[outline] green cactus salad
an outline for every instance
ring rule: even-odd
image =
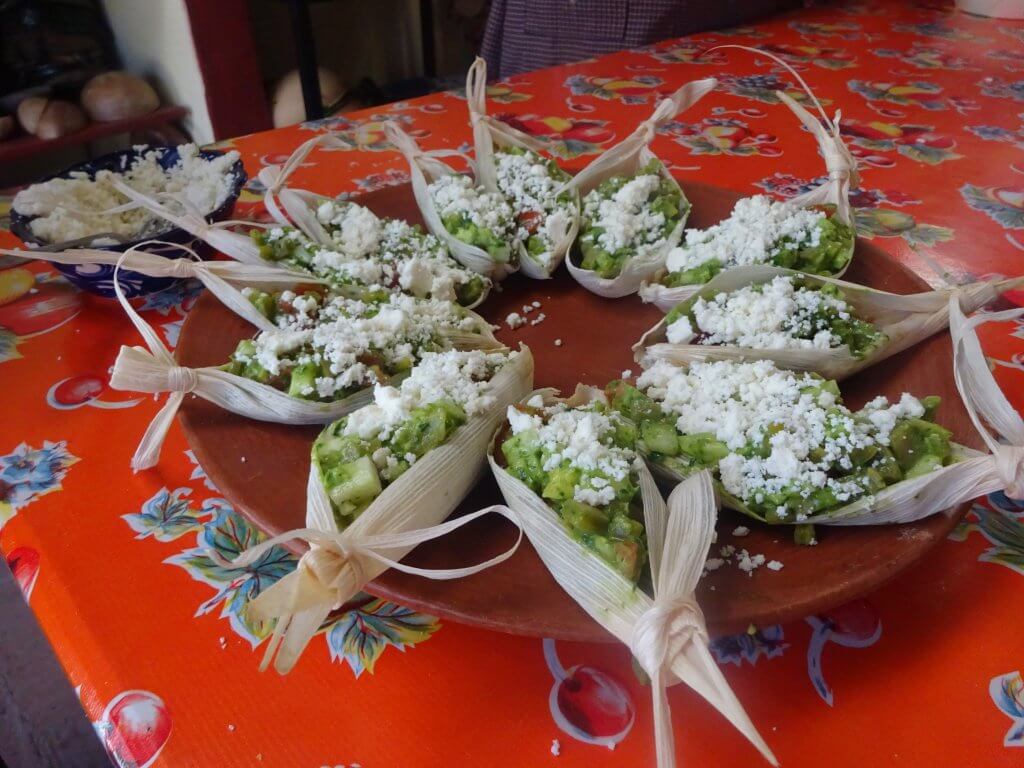
[[[674,344],[730,345],[754,349],[833,349],[846,345],[854,357],[862,358],[883,344],[888,337],[871,323],[858,318],[840,289],[831,283],[813,284],[800,277],[778,276],[766,282],[716,294],[708,298],[697,296],[679,304],[666,317],[666,334],[668,342]]]
[[[486,191],[483,186],[476,186],[472,178],[463,174],[443,175],[427,187],[446,230],[459,241],[484,250],[493,261],[500,263],[508,262],[511,257],[511,246],[515,242],[519,225],[513,209],[500,193]]]
[[[499,447],[508,472],[526,484],[558,513],[571,534],[633,583],[637,582],[646,560],[646,540],[643,525],[636,468],[636,428],[617,413],[600,404],[572,408],[564,404],[546,406],[538,395],[524,405],[510,406],[508,413],[509,431]]]
[[[679,187],[665,176],[664,167],[658,160],[652,160],[634,176],[612,176],[583,197],[582,221],[578,240],[579,256],[578,265],[606,279],[616,278],[630,259],[644,256],[664,246],[688,209]]]
[[[816,517],[827,517],[829,512],[901,481],[927,473],[953,462],[950,432],[931,421],[940,402],[936,396],[919,399],[905,393],[896,404],[880,396],[854,412],[843,405],[837,385],[816,375],[778,369],[771,361],[695,363],[684,369],[659,360],[638,378],[636,388],[619,381],[609,385],[608,394],[613,406],[638,426],[641,448],[649,461],[680,477],[702,467],[714,470],[724,504],[768,523],[813,523]]]
[[[489,346],[490,328],[481,318],[449,302],[393,294],[380,303],[335,297],[326,302],[315,294],[291,295],[283,294],[276,299],[270,297],[255,305],[269,308],[280,330],[260,332],[255,338],[240,341],[225,371],[272,386],[297,398],[331,403],[378,383],[387,383],[397,376],[406,374],[424,354],[452,348],[452,336],[479,336],[479,346]]]
[[[486,352],[475,350],[426,353],[400,386],[376,386],[374,393],[374,402],[329,425],[318,437],[312,448],[312,457],[340,528],[345,528],[388,486],[431,450],[448,442],[460,426],[472,416],[493,406],[493,398],[488,394],[489,384],[495,373],[520,353]]]
[[[532,151],[509,145],[494,152],[494,161],[498,188],[512,207],[519,225],[516,237],[524,246],[529,257],[548,272],[555,266],[555,250],[567,237],[577,213],[573,193],[568,191],[557,194],[558,190],[572,178],[552,160],[544,158]]]
[[[349,202],[328,200],[321,203],[316,210],[317,220],[330,239],[330,244],[322,247],[295,228],[275,227],[267,230],[255,229],[250,233],[264,259],[280,263],[323,279],[334,286],[359,288],[365,297],[388,292],[401,292],[418,297],[455,301],[464,306],[475,306],[491,284],[488,279],[462,266],[449,255],[444,244],[435,237],[402,220],[380,219],[367,208]]]
[[[802,208],[761,195],[739,199],[728,218],[705,230],[687,229],[684,242],[669,252],[663,284],[669,287],[704,284],[725,268],[757,264],[770,264],[816,275],[835,275],[846,267],[852,255],[855,234],[852,228],[819,208]]]

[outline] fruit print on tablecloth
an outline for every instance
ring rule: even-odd
[[[895,151],[902,156],[925,164],[936,165],[949,160],[959,159],[963,156],[953,151],[957,144],[953,137],[936,131],[933,125],[892,123],[880,121],[867,121],[845,118],[840,122],[840,131],[854,155],[868,160],[869,164],[882,165],[864,151],[873,152],[888,152]]]
[[[614,130],[610,129],[608,121],[557,116],[544,116],[533,114],[521,114],[499,113],[495,117],[513,127],[547,142],[547,151],[554,156],[566,160],[570,160],[583,155],[598,154],[616,137]]]
[[[822,663],[823,652],[826,645],[832,643],[848,648],[860,649],[873,645],[880,639],[882,632],[882,621],[875,608],[865,600],[859,599],[818,615],[807,617],[806,622],[813,628],[807,651],[807,672],[814,689],[828,706],[834,706],[834,692],[825,679]]]
[[[372,114],[363,119],[352,119],[339,115],[324,118],[317,120],[304,122],[299,126],[304,130],[319,132],[331,132],[342,143],[341,147],[322,147],[320,151],[386,151],[394,149],[385,137],[384,124],[389,121],[398,122],[410,136],[419,139],[430,134],[426,131],[409,129],[414,122],[412,117],[402,114]]]
[[[869,102],[886,102],[904,106],[916,106],[933,111],[947,109],[947,99],[936,96],[943,92],[943,87],[927,81],[908,81],[894,82],[851,80],[847,83],[849,90],[862,96]]]
[[[1015,129],[996,126],[982,125],[964,126],[965,130],[986,141],[993,141],[1010,143],[1019,148],[1024,150],[1024,113],[1018,113],[1017,118],[1023,122]]]
[[[13,451],[0,457],[0,529],[21,510],[41,497],[62,489],[62,482],[71,466],[79,461],[78,457],[69,452],[66,441],[53,442],[46,440],[41,448],[34,448],[25,443],[19,444]]]
[[[139,539],[151,538],[167,544],[194,533],[196,545],[165,559],[166,563],[181,567],[195,580],[214,588],[215,594],[200,605],[195,615],[199,617],[220,609],[219,617],[228,619],[232,630],[256,649],[269,637],[273,625],[257,620],[248,610],[248,604],[263,591],[296,568],[298,557],[282,547],[274,546],[254,563],[243,568],[232,567],[229,563],[243,551],[265,540],[266,536],[234,511],[226,499],[211,497],[197,503],[192,497],[192,488],[181,487],[173,490],[163,488],[146,501],[139,512],[121,516]],[[357,678],[364,671],[372,672],[377,661],[387,648],[405,649],[429,638],[439,627],[437,619],[361,593],[328,616],[318,634],[324,635],[331,659],[347,663]],[[197,465],[192,474],[193,479],[209,480]]]
[[[991,38],[976,35],[960,27],[954,27],[938,21],[913,24],[897,23],[892,24],[893,31],[923,37],[944,40],[968,41],[976,43],[985,43],[990,42]]]
[[[970,207],[987,215],[1006,229],[1024,229],[1024,186],[996,186],[982,187],[967,183],[959,189],[965,201]]]
[[[1012,720],[1012,724],[1004,736],[1003,747],[1024,747],[1024,678],[1019,670],[997,676],[990,681],[989,692],[993,702],[999,710]]]
[[[510,104],[528,101],[533,98],[533,94],[525,91],[516,90],[516,86],[529,85],[521,82],[514,85],[499,82],[490,84],[486,88],[486,96],[488,100],[503,104]],[[445,91],[445,94],[461,100],[466,100],[465,86]]]
[[[783,153],[776,145],[778,140],[775,135],[764,133],[758,133],[746,122],[734,118],[718,117],[709,117],[695,123],[672,121],[659,128],[659,134],[671,136],[674,142],[688,148],[692,155],[724,155],[740,157],[754,156],[777,157]]]
[[[632,77],[628,75],[612,76],[572,75],[564,83],[564,87],[569,89],[570,93],[577,96],[589,96],[608,101],[620,101],[624,104],[634,105],[651,103],[658,100],[661,95],[657,89],[664,84],[664,80],[655,76],[643,75]]]
[[[40,572],[41,556],[37,549],[25,546],[12,549],[6,556],[6,564],[19,587],[26,601],[29,602]]]
[[[808,45],[774,44],[760,44],[759,48],[777,56],[787,62],[794,65],[809,64],[822,68],[832,70],[838,70],[856,67],[858,63],[856,56],[845,49],[831,47]]]
[[[162,699],[150,691],[138,690],[122,691],[108,703],[101,716],[93,725],[110,758],[118,768],[148,768],[152,766],[170,737],[172,726],[170,711]]]
[[[705,53],[715,42],[701,39],[688,38],[672,42],[670,45],[658,44],[637,49],[635,53],[647,55],[658,62],[670,64],[682,63],[700,65],[721,65],[727,62],[726,51],[712,51]]]
[[[410,179],[408,172],[400,169],[389,169],[383,172],[370,174],[364,177],[353,179],[359,193],[363,193],[375,191],[388,187],[399,186],[409,183]]]
[[[19,344],[57,329],[77,316],[81,310],[83,302],[80,291],[57,273],[47,270],[35,271],[22,267],[0,269],[0,363],[22,357],[24,353],[18,349]]]
[[[810,103],[809,97],[802,89],[773,73],[765,74],[741,75],[723,74],[719,76],[719,88],[730,94],[756,100],[768,104],[781,104],[775,92],[782,91],[799,103]],[[818,100],[822,106],[828,106],[832,102],[820,94],[820,90],[812,85],[812,89],[818,94]]]
[[[822,37],[837,37],[847,40],[858,40],[862,35],[862,26],[855,22],[820,22],[794,21],[789,23],[789,27],[798,32],[801,36]]]
[[[976,67],[969,67],[968,60],[947,47],[928,43],[919,43],[915,42],[908,48],[878,48],[871,51],[873,55],[885,58],[893,58],[920,69],[933,70],[955,71],[967,69],[976,69]]]
[[[986,57],[1002,63],[1001,65],[1004,70],[1014,73],[1024,71],[1024,53],[1018,50],[996,49],[986,52]]]

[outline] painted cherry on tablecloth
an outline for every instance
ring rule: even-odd
[[[147,768],[152,765],[169,738],[171,727],[171,717],[163,700],[151,692],[142,690],[129,690],[121,693],[108,704],[101,719],[94,725],[111,758],[119,768]]]
[[[882,631],[881,620],[873,606],[864,600],[856,600],[819,615],[807,617],[806,621],[813,629],[807,652],[807,664],[808,674],[818,694],[829,706],[833,706],[834,700],[833,692],[825,680],[822,668],[822,653],[825,646],[830,641],[847,648],[863,648],[873,645],[880,638]]]
[[[38,551],[30,547],[22,547],[14,548],[6,557],[6,561],[26,600],[29,600],[39,575],[40,563],[40,556]]]
[[[50,280],[36,283],[35,288],[21,295],[15,300],[0,305],[0,325],[6,328],[17,336],[26,337],[44,333],[58,327],[76,316],[81,309],[82,300],[77,289],[63,281]]]
[[[131,407],[141,402],[141,398],[137,399],[118,401],[103,401],[98,399],[107,389],[109,378],[93,373],[85,373],[60,380],[50,387],[47,393],[46,398],[48,405],[58,410],[71,410],[86,406],[104,409],[118,409]]]
[[[629,694],[622,685],[601,670],[585,665],[576,665],[565,670],[558,658],[554,639],[544,639],[543,644],[545,660],[555,680],[548,700],[552,716],[560,729],[577,740],[611,748],[623,740],[632,728],[635,718],[635,707]]]

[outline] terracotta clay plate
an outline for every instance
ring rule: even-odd
[[[703,578],[698,595],[713,633],[725,633],[792,620],[836,606],[872,590],[911,564],[947,535],[965,510],[961,508],[909,525],[818,529],[819,545],[810,548],[794,545],[789,527],[765,527],[726,510],[718,523],[718,545],[731,544],[785,563],[781,572],[759,569],[750,576],[729,565]],[[545,320],[511,331],[503,327],[497,336],[509,346],[527,343],[536,359],[535,384],[572,392],[577,382],[601,386],[635,366],[629,347],[660,317],[658,310],[634,297],[610,300],[586,292],[563,270],[551,281],[533,281],[515,274],[477,310],[497,325],[509,313],[538,300],[542,305],[527,316]],[[187,439],[211,479],[240,512],[270,535],[304,526],[304,503],[310,446],[318,430],[314,427],[291,427],[248,420],[221,410],[197,398],[188,398],[180,414]],[[530,545],[526,542],[512,559],[486,572],[458,581],[431,581],[389,571],[367,586],[367,591],[442,618],[510,633],[589,641],[611,640],[555,583]],[[953,385],[949,337],[941,334],[843,384],[844,401],[854,409],[878,394],[898,397],[902,391],[943,396],[939,419],[964,444],[977,446],[977,439]],[[239,339],[252,335],[253,329],[206,292],[186,318],[176,353],[181,363],[192,367],[225,363]],[[406,561],[427,569],[475,563],[506,549],[514,539],[514,527],[496,516],[488,516],[445,538],[419,546]],[[898,293],[927,290],[926,284],[873,245],[860,241],[847,279]],[[738,194],[697,183],[684,187],[693,205],[690,226],[706,227],[727,216]],[[369,194],[358,200],[380,215],[421,221],[409,186],[401,186]],[[456,515],[501,501],[488,471]],[[750,527],[750,534],[740,539],[731,534],[738,525]]]

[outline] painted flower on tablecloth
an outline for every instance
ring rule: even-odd
[[[970,132],[982,139],[988,141],[996,141],[1010,143],[1019,148],[1024,149],[1024,123],[1015,130],[1005,128],[998,126],[988,126],[984,125],[970,126],[965,126],[965,130]],[[1024,120],[1024,113],[1020,113],[1017,117]]]
[[[527,114],[519,115],[504,113],[496,115],[496,118],[524,132],[547,141],[548,145],[547,149],[552,155],[565,159],[572,159],[582,155],[599,154],[605,146],[615,138],[615,132],[609,128],[608,121]]]
[[[752,99],[769,104],[780,104],[775,92],[782,91],[799,103],[805,103],[809,101],[807,94],[801,89],[773,73],[741,76],[725,74],[719,76],[720,88],[731,94]],[[831,103],[828,99],[818,99],[824,107]]]
[[[935,132],[933,126],[917,124],[900,124],[877,121],[861,121],[850,119],[843,119],[840,124],[840,132],[850,145],[875,152],[895,150],[901,155],[922,163],[936,165],[948,160],[958,159],[963,157],[953,151],[957,143],[951,136]]]
[[[47,494],[60,490],[68,469],[80,459],[68,452],[66,441],[44,441],[42,448],[34,448],[25,443],[20,444],[10,453],[0,457],[0,528],[19,511],[30,503]]]
[[[637,53],[645,54],[662,63],[680,63],[706,65],[721,65],[727,63],[727,57],[725,51],[715,51],[702,55],[714,42],[691,39],[682,39],[674,42],[667,46],[661,44],[638,49]]]
[[[213,491],[218,491],[216,486],[208,476],[205,470],[200,464],[192,449],[187,449],[184,453],[189,462],[193,465],[193,469],[189,479],[195,480],[200,478],[206,488]]]
[[[794,21],[789,23],[790,28],[803,35],[825,37],[838,37],[848,40],[858,39],[861,35],[861,25],[854,22],[833,22],[829,23],[821,22]]]
[[[574,95],[590,96],[609,101],[619,100],[626,104],[644,104],[659,96],[657,88],[664,84],[663,80],[654,76],[642,75],[634,77],[625,76],[617,77],[574,75],[565,80],[564,86]]]
[[[408,183],[410,179],[408,172],[398,169],[390,169],[384,172],[371,174],[365,177],[353,180],[359,192],[369,192],[393,186],[399,186]]]
[[[792,175],[778,172],[755,183],[755,186],[784,198],[790,198],[810,191],[826,182],[828,177],[822,176],[808,180],[802,179]],[[856,188],[850,192],[850,204],[856,208],[871,208],[883,203],[900,207],[907,205],[919,204],[921,201],[908,195],[901,190],[889,189],[874,189]]]
[[[998,31],[1003,34],[1013,38],[1023,43],[1024,43],[1024,26],[1016,26],[1012,27],[1008,26],[998,26]]]
[[[806,622],[813,628],[807,651],[807,669],[809,678],[816,692],[828,706],[834,706],[834,694],[824,675],[822,659],[824,649],[830,642],[846,648],[860,649],[874,645],[880,639],[882,632],[882,622],[877,610],[865,600],[855,600],[822,614],[807,617]]]
[[[171,491],[165,488],[145,502],[140,512],[121,516],[137,534],[136,539],[144,539],[151,536],[159,541],[166,542],[175,540],[184,534],[198,529],[202,525],[201,518],[208,516],[212,510],[205,501],[203,508],[197,509],[192,506],[188,497],[192,492],[190,488],[182,487]]]
[[[757,629],[753,632],[745,632],[713,639],[710,647],[718,663],[723,664],[729,663],[741,666],[744,659],[753,666],[762,655],[766,660],[781,656],[789,644],[784,641],[784,632],[781,624]]]
[[[1013,99],[1017,101],[1024,101],[1024,80],[1010,82],[997,77],[987,77],[978,83],[983,94],[992,97],[1004,99]]]
[[[925,37],[949,40],[987,42],[991,39],[978,36],[964,29],[948,25],[938,21],[914,24],[894,23],[892,27],[894,31]]]
[[[867,100],[873,102],[883,101],[906,106],[919,106],[928,110],[942,110],[948,108],[945,98],[935,98],[944,90],[941,86],[925,81],[915,81],[893,82],[850,80],[847,84],[851,91],[862,96]]]
[[[965,519],[961,521],[950,536],[953,541],[965,541],[972,531],[980,534],[992,545],[984,550],[978,557],[979,562],[998,564],[1024,575],[1024,515],[1021,508],[1022,502],[1008,499],[1004,494],[993,494],[987,497],[988,505],[981,503],[974,504]]]
[[[1004,736],[1003,747],[1024,747],[1024,678],[1019,670],[991,678],[989,692],[995,706],[1014,722]]]
[[[716,30],[714,34],[717,37],[743,37],[755,39],[763,39],[773,36],[772,32],[760,28],[747,26],[736,26]]]
[[[773,54],[790,63],[805,64],[812,64],[819,67],[832,70],[838,70],[857,66],[857,57],[845,49],[807,45],[773,44],[761,44],[759,48]]]
[[[700,155],[760,156],[777,157],[783,152],[776,147],[777,137],[771,134],[755,133],[746,122],[730,118],[706,118],[696,123],[688,123],[681,121],[672,121],[659,128],[659,133],[672,136],[675,142],[688,148],[691,154]]]
[[[373,673],[376,661],[388,646],[404,652],[405,648],[427,640],[440,627],[436,619],[396,604],[361,593],[327,617],[323,630],[332,660],[347,663],[356,677],[367,671]]]
[[[164,487],[142,505],[141,512],[122,516],[139,539],[151,538],[163,542],[175,541],[187,534],[196,534],[196,545],[168,558],[164,562],[181,567],[196,580],[215,589],[215,594],[199,606],[195,616],[202,616],[220,609],[219,617],[228,619],[233,630],[254,648],[263,643],[272,631],[272,625],[256,620],[247,609],[251,601],[273,584],[295,569],[298,558],[284,547],[274,546],[248,567],[235,567],[230,564],[241,552],[265,540],[265,535],[236,513],[224,498],[207,498],[196,507],[189,488],[168,489]],[[348,664],[357,677],[365,671],[373,672],[375,663],[389,646],[401,650],[428,639],[440,626],[436,618],[360,593],[328,616],[318,633],[325,637],[331,659]],[[209,484],[205,474],[190,455],[195,467],[192,476]]]
[[[174,312],[181,315],[185,315],[193,305],[203,289],[202,283],[197,279],[181,280],[166,289],[157,292],[148,294],[142,298],[137,307],[138,311],[154,311],[163,316],[167,316]]]
[[[872,49],[872,53],[877,56],[887,58],[894,58],[920,69],[937,70],[962,70],[968,68],[968,59],[955,53],[949,49],[935,45],[915,42],[908,48],[890,49],[886,48]]]
[[[971,208],[984,213],[1007,229],[1024,229],[1024,186],[998,186],[982,187],[970,184],[964,184],[960,190],[965,201]]]
[[[384,124],[389,121],[397,122],[412,136],[418,139],[427,136],[430,132],[419,130],[410,130],[409,126],[413,124],[413,118],[407,115],[390,113],[392,114],[373,114],[364,119],[355,120],[339,115],[302,123],[301,129],[322,132],[330,131],[342,142],[342,147],[322,148],[322,151],[380,151],[391,150],[392,146],[385,137]]]

